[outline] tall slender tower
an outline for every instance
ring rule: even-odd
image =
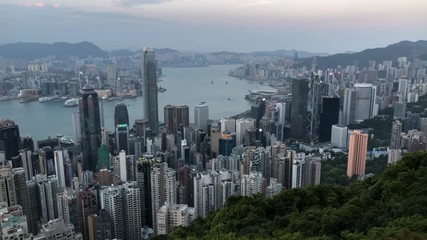
[[[195,112],[194,116],[195,120],[195,124],[198,129],[202,129],[206,134],[208,130],[208,129],[209,109],[205,102],[201,102],[201,103],[195,106]]]
[[[156,66],[154,51],[153,49],[144,47],[142,51],[142,78],[143,84],[144,106],[144,118],[148,119],[151,132],[154,136],[158,131],[158,91],[157,87]]]
[[[366,158],[368,138],[368,134],[364,134],[359,130],[355,130],[350,134],[349,147],[348,161],[347,170],[347,177],[351,177],[354,175],[360,176],[365,174]]]
[[[117,151],[119,152],[123,150],[128,154],[129,154],[129,119],[128,112],[127,108],[125,104],[117,104],[115,108],[115,113],[114,117],[115,123],[116,135]]]
[[[320,77],[318,73],[317,60],[315,56],[313,61],[311,74],[309,88],[309,96],[307,108],[307,116],[308,124],[306,128],[307,134],[307,140],[312,143],[317,141],[319,136],[318,135],[318,127],[319,123],[318,119],[319,113],[320,89]]]
[[[101,143],[101,124],[99,107],[98,96],[92,87],[86,86],[82,88],[82,97],[79,103],[80,116],[81,138],[83,158],[83,170],[89,170],[95,172],[98,160],[98,149]]]

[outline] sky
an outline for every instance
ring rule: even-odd
[[[294,49],[315,52],[337,53],[348,51],[359,51],[367,48],[382,47],[404,40],[427,40],[427,0],[249,0],[33,0],[0,0],[0,44],[19,42],[72,42],[91,41],[106,50],[124,49],[135,50],[147,46],[158,48],[166,47],[189,51],[232,51],[241,52],[285,49],[289,50]]]

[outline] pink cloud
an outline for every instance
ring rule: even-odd
[[[38,1],[40,2],[24,2],[19,4],[20,6],[31,7],[49,7],[49,6],[54,8],[58,8],[62,6],[58,3],[50,4],[48,4],[44,2]]]

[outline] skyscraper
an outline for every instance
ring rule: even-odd
[[[293,139],[301,140],[305,139],[306,135],[307,119],[307,109],[309,89],[308,85],[308,81],[305,79],[293,79],[292,84],[292,91],[291,114],[291,130],[290,134]]]
[[[120,103],[115,106],[114,118],[114,122],[115,126],[119,125],[120,124],[124,124],[129,125],[129,117],[128,110],[126,104]]]
[[[97,94],[92,87],[86,86],[82,90],[82,97],[79,103],[80,116],[81,138],[83,158],[83,170],[89,170],[95,172],[97,164],[98,158],[98,149],[101,143],[101,124],[98,98]]]
[[[339,97],[323,97],[322,100],[322,105],[320,118],[319,139],[322,142],[327,142],[331,140],[331,133],[332,125],[337,124],[339,120],[339,109],[340,101]]]
[[[117,82],[116,68],[115,65],[113,63],[111,63],[107,65],[107,81],[110,86],[114,86],[118,83]]]
[[[158,131],[158,90],[157,86],[156,65],[155,57],[153,49],[144,47],[142,51],[142,77],[143,85],[144,107],[144,118],[148,119],[148,122],[152,135],[156,135]]]
[[[167,132],[175,134],[179,131],[181,127],[188,127],[189,125],[189,107],[186,105],[172,106],[174,105],[166,105],[164,108],[164,121]]]
[[[331,145],[335,147],[342,148],[346,148],[347,146],[348,129],[347,126],[343,125],[336,124],[332,126],[331,133]]]
[[[344,125],[348,125],[354,123],[355,119],[356,103],[357,95],[357,91],[353,89],[345,89],[344,97],[343,110],[342,124]]]
[[[195,112],[194,116],[195,120],[195,124],[197,128],[203,130],[207,134],[208,128],[209,110],[207,104],[206,106],[205,102],[201,102],[201,103],[195,106]]]
[[[5,159],[7,160],[11,160],[13,156],[14,157],[18,155],[19,155],[20,146],[21,142],[19,131],[19,127],[13,121],[9,119],[4,119],[0,121],[0,151],[4,151],[5,153]]]
[[[398,120],[394,121],[393,120],[392,126],[390,144],[390,149],[399,149],[401,144],[401,139],[402,123]]]
[[[359,130],[355,130],[350,134],[349,145],[348,159],[347,170],[347,177],[351,177],[354,175],[360,176],[365,174],[366,158],[368,138],[368,134],[364,134]]]
[[[372,118],[376,116],[378,112],[378,106],[376,103],[376,87],[371,84],[355,84],[354,87],[357,91],[355,115],[355,120],[358,121],[362,121],[366,119]]]

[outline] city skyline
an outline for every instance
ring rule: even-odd
[[[63,41],[78,42],[87,40],[98,44],[104,49],[130,49],[135,50],[145,45],[157,48],[169,47],[181,50],[204,51],[236,51],[241,52],[259,50],[292,49],[319,52],[335,53],[349,51],[356,51],[385,45],[405,39],[414,41],[427,38],[427,34],[423,29],[423,25],[427,20],[427,16],[422,12],[427,6],[427,1],[413,0],[402,3],[390,3],[384,0],[372,2],[362,1],[305,1],[299,2],[293,1],[261,0],[245,1],[241,0],[227,1],[175,0],[147,0],[143,1],[131,0],[58,1],[47,0],[18,2],[10,0],[0,0],[0,25],[8,34],[2,37],[0,44],[15,42],[54,42]],[[323,44],[312,44],[319,41]]]

